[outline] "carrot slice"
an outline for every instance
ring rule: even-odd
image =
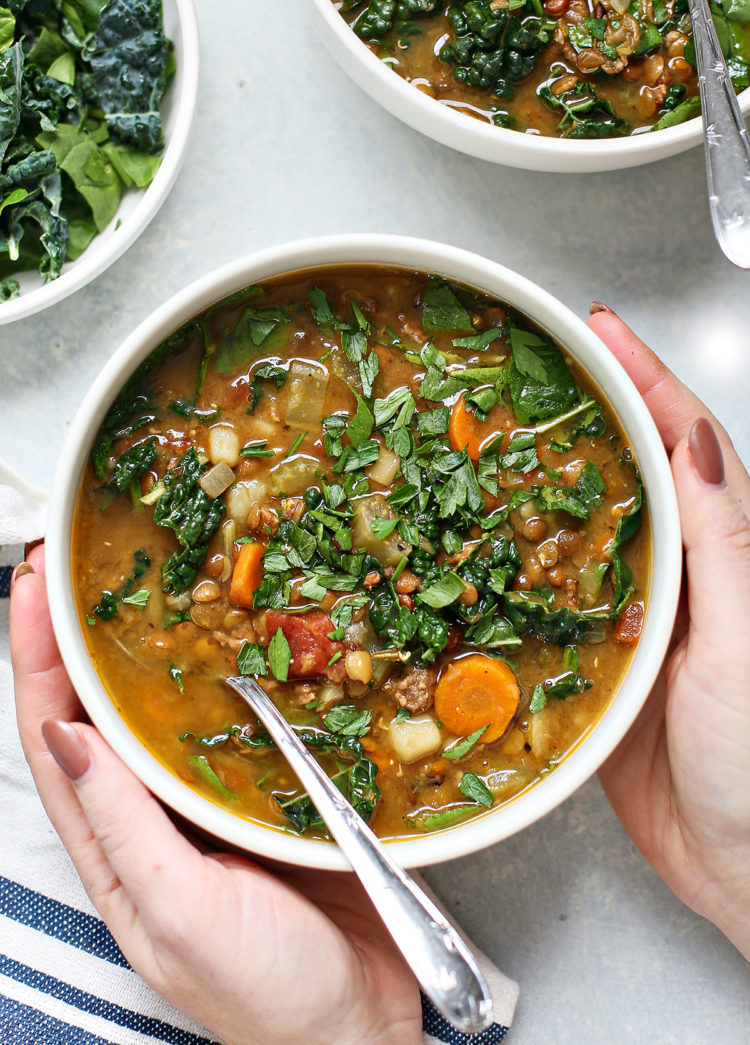
[[[236,605],[246,608],[253,608],[253,595],[261,583],[263,575],[262,561],[266,546],[257,542],[242,545],[234,567],[230,587],[230,600]]]
[[[485,438],[480,431],[481,425],[477,418],[467,410],[465,403],[465,396],[461,395],[451,409],[449,424],[449,440],[451,447],[455,450],[466,450],[471,460],[478,461],[480,454],[480,444]]]
[[[435,691],[434,704],[436,717],[456,736],[467,736],[484,726],[488,726],[481,738],[481,743],[491,743],[500,738],[509,726],[518,708],[520,692],[514,672],[505,662],[480,654],[471,654],[450,664],[442,674]]]
[[[467,409],[465,402],[465,393],[452,406],[450,415],[448,432],[450,445],[455,450],[466,450],[470,458],[474,461],[478,461],[484,446],[504,429],[493,422],[493,412],[499,409],[494,406],[486,421],[481,421]],[[499,414],[495,414],[496,423]]]

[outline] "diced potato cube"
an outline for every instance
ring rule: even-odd
[[[513,728],[508,733],[503,740],[501,749],[503,754],[513,757],[521,754],[525,746],[526,738],[519,728]]]
[[[437,751],[441,746],[441,736],[435,721],[431,715],[427,713],[411,717],[399,722],[394,719],[389,725],[392,748],[401,763],[409,763],[425,757]]]
[[[398,455],[384,446],[381,447],[378,459],[370,466],[365,470],[367,475],[370,480],[386,487],[390,486],[400,468],[401,463]]]
[[[227,424],[218,424],[209,428],[208,437],[208,447],[209,457],[213,465],[223,461],[233,469],[239,463],[240,446],[240,439],[232,426]]]
[[[278,434],[278,424],[274,421],[259,417],[256,411],[252,418],[248,431],[248,442],[253,442],[263,440],[271,441],[272,445]]]
[[[238,522],[244,528],[251,506],[266,498],[268,494],[266,484],[258,480],[236,482],[228,491],[225,500],[227,515]]]

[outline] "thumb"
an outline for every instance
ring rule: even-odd
[[[688,650],[691,674],[704,690],[716,690],[718,673],[734,688],[738,679],[746,677],[748,665],[747,623],[750,618],[750,523],[725,479],[723,456],[716,433],[708,420],[702,418],[694,423],[687,437],[678,443],[672,456],[672,467],[677,493],[686,557],[690,634]]]

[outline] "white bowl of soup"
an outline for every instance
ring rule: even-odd
[[[222,843],[284,862],[339,870],[347,865],[308,799],[260,726],[221,679],[239,673],[255,675],[351,801],[405,867],[459,857],[507,837],[550,811],[593,774],[629,729],[655,681],[670,638],[682,572],[679,524],[668,460],[644,402],[615,359],[581,320],[539,287],[492,261],[453,247],[416,239],[371,234],[328,237],[281,246],[244,258],[191,285],[148,318],[111,358],[82,403],[60,457],[47,544],[49,593],[54,627],[67,668],[89,716],[118,754],[164,803]]]
[[[628,167],[670,156],[700,143],[702,134],[696,65],[687,0],[606,0],[517,0],[495,2],[460,0],[308,0],[311,21],[323,42],[352,79],[388,111],[431,138],[478,158],[526,169],[559,172],[595,172]],[[750,31],[742,12],[715,8],[714,17],[743,113],[750,112]]]

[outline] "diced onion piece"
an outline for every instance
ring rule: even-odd
[[[218,497],[231,486],[235,478],[233,471],[226,462],[220,461],[207,471],[199,480],[199,484],[209,498],[214,499]]]
[[[269,476],[269,484],[272,493],[276,495],[284,494],[292,496],[296,496],[304,494],[306,490],[317,482],[316,472],[322,468],[319,460],[302,454],[298,454],[283,461],[272,469]]]
[[[590,557],[577,573],[579,595],[583,602],[585,607],[590,608],[594,606],[600,594],[605,572],[601,567],[602,563]]]
[[[381,446],[379,457],[372,465],[365,469],[366,474],[370,480],[386,487],[390,486],[401,466],[400,457],[385,446]]]
[[[319,703],[316,710],[320,712],[326,710],[335,704],[338,703],[344,699],[344,692],[343,687],[329,683],[324,683],[317,689],[317,699]]]
[[[231,561],[233,556],[233,547],[237,534],[237,526],[235,518],[231,517],[226,519],[221,526],[221,531],[222,549],[225,557]],[[222,576],[221,581],[226,579]]]
[[[523,503],[518,510],[521,518],[525,521],[537,514],[537,510],[536,505],[533,499],[529,499]]]
[[[212,463],[216,464],[223,461],[229,466],[233,468],[238,464],[240,453],[240,440],[232,425],[222,424],[211,426],[208,433],[208,445],[209,457]]]
[[[379,560],[383,566],[397,566],[404,555],[408,555],[412,549],[410,544],[403,540],[395,529],[383,539],[377,539],[371,529],[370,523],[376,518],[390,520],[396,517],[395,512],[380,493],[353,499],[352,504],[354,515],[352,526],[354,547],[363,548]]]
[[[305,360],[294,360],[289,367],[289,376],[286,383],[287,402],[286,423],[298,428],[303,428],[319,425],[324,412],[324,404],[328,383],[328,373],[322,365]]]
[[[149,492],[141,497],[140,500],[142,504],[149,506],[156,503],[160,496],[165,492],[167,488],[163,481],[156,482]]]
[[[226,555],[222,556],[223,560],[223,565],[222,570],[217,579],[221,583],[226,582],[230,577],[233,571],[233,562],[231,552],[230,555]]]
[[[227,513],[229,517],[239,523],[244,527],[251,508],[255,503],[265,499],[268,495],[266,484],[258,480],[236,482],[229,490],[225,500]]]
[[[392,747],[399,761],[403,763],[410,763],[427,756],[438,750],[442,743],[440,733],[433,717],[427,713],[411,717],[400,722],[392,720],[389,727]]]
[[[184,591],[178,595],[170,594],[165,594],[165,602],[168,608],[174,612],[181,612],[190,608],[192,603],[191,595],[189,591]]]

